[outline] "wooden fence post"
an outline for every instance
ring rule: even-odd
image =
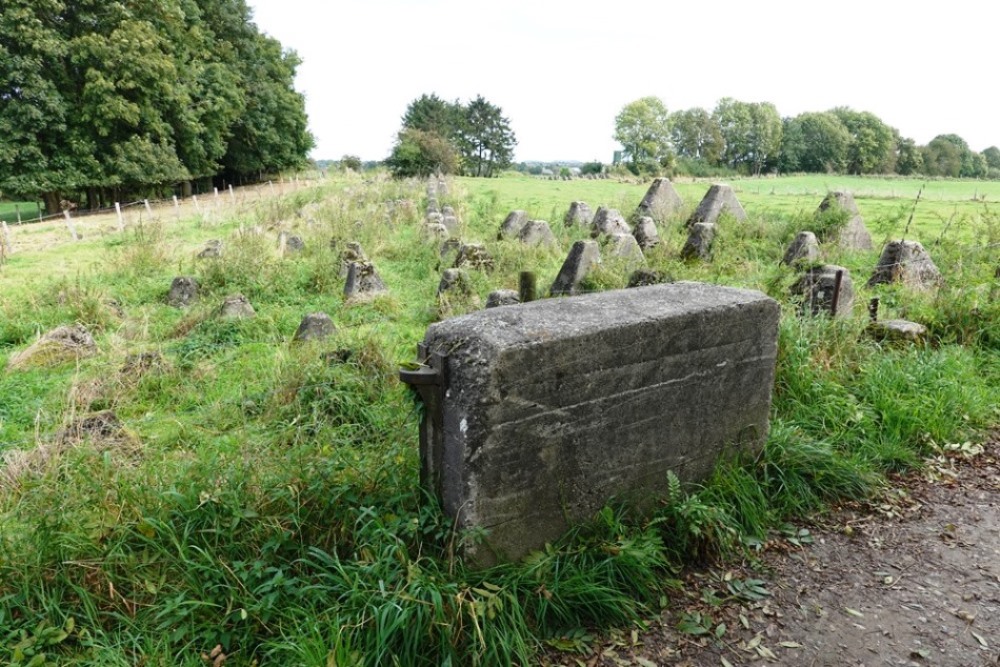
[[[118,228],[120,232],[123,232],[125,228],[125,224],[120,203],[116,201],[114,204],[118,221]]]
[[[75,226],[72,221],[70,213],[68,209],[64,209],[63,214],[64,212],[65,223],[74,241],[79,241],[79,237],[76,230]]]
[[[3,250],[2,256],[5,257],[10,256],[14,251],[10,232],[6,221],[0,220],[0,234],[2,243],[0,243],[0,250]]]
[[[527,303],[537,299],[537,276],[534,272],[528,271],[522,271],[519,275],[519,298],[522,303]]]

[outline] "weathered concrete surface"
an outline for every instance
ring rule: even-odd
[[[509,213],[501,225],[498,235],[498,239],[509,238],[516,238],[523,228],[528,222],[529,218],[527,212],[523,210],[514,210]]]
[[[635,213],[635,217],[648,216],[659,222],[662,222],[680,210],[683,205],[683,202],[668,178],[658,178],[653,181]]]
[[[855,295],[849,270],[837,265],[823,265],[805,268],[796,284],[791,287],[791,295],[801,297],[800,312],[814,315],[827,314],[836,317],[848,317],[852,311]],[[836,274],[841,271],[841,282],[838,292]],[[834,304],[834,294],[838,295]]]
[[[843,211],[847,218],[846,223],[837,230],[835,238],[820,237],[823,242],[834,240],[842,248],[846,250],[870,250],[874,249],[872,238],[864,223],[852,194],[844,191],[835,191],[829,193],[821,203],[817,210],[816,215],[818,219],[837,210]]]
[[[927,331],[926,327],[920,323],[899,319],[872,322],[868,326],[868,331],[875,339],[888,342],[920,342],[925,338]]]
[[[724,184],[713,184],[687,222],[688,227],[700,222],[709,223],[718,223],[720,216],[725,213],[740,221],[747,220],[747,215],[731,186]]]
[[[551,296],[576,295],[580,289],[583,281],[596,265],[601,263],[600,248],[596,241],[581,240],[574,243],[549,291]]]
[[[887,243],[884,247],[874,272],[868,283],[869,286],[899,282],[911,287],[923,289],[938,286],[942,280],[941,273],[922,244],[916,241],[895,240]]]
[[[167,303],[173,307],[182,308],[187,306],[198,300],[199,284],[195,277],[179,276],[173,279],[170,288],[167,299]]]
[[[512,305],[516,305],[521,303],[519,294],[516,290],[502,289],[492,291],[488,296],[485,307],[490,308]]]
[[[323,340],[336,333],[336,327],[331,317],[327,314],[323,312],[316,312],[304,316],[293,338],[294,342],[301,342],[319,340]]]
[[[814,262],[819,259],[819,246],[818,241],[814,233],[809,231],[802,231],[797,234],[786,250],[781,263],[789,266],[801,262],[805,263]]]
[[[557,247],[558,243],[547,222],[540,220],[529,220],[520,230],[517,237],[520,242],[529,246],[538,246],[542,245],[550,247]]]
[[[631,231],[625,220],[617,209],[610,209],[602,206],[598,208],[591,224],[591,238],[597,238],[603,235],[625,234],[629,234]]]
[[[594,213],[587,203],[580,201],[572,202],[568,211],[564,218],[564,222],[566,226],[581,226],[586,227],[591,225],[594,217]]]
[[[652,218],[648,216],[640,216],[632,230],[632,234],[643,251],[649,250],[657,246],[660,242],[658,231]]]
[[[726,447],[756,451],[766,438],[777,345],[778,303],[758,292],[692,283],[675,283],[522,304],[518,307],[486,310],[430,326],[422,352],[442,383],[436,388],[440,411],[428,409],[421,428],[423,482],[435,490],[459,529],[477,526],[489,530],[487,540],[467,553],[479,565],[519,558],[559,537],[571,524],[589,519],[613,496],[647,504],[666,490],[668,470],[685,482],[704,479]]]
[[[688,238],[681,251],[681,258],[685,260],[700,260],[707,261],[711,259],[711,253],[716,235],[716,224],[699,222],[692,225]]]

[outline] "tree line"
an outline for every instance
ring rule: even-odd
[[[0,6],[0,192],[4,196],[43,200],[49,213],[58,209],[60,198],[83,197],[91,209],[134,196],[178,189],[187,195],[195,183],[257,181],[262,175],[303,164],[314,141],[308,129],[303,96],[292,88],[299,57],[257,29],[245,0],[5,0]]]
[[[966,141],[956,134],[941,134],[922,147],[872,113],[841,107],[822,112],[809,112],[782,118],[773,104],[767,102],[751,103],[728,98],[722,98],[711,112],[698,107],[669,113],[661,98],[645,97],[626,104],[615,119],[614,139],[622,144],[624,163],[635,173],[683,172],[698,175],[713,169],[724,169],[747,174],[808,172],[860,174],[890,174],[1000,179],[1000,149],[992,145],[981,153],[972,150]]]
[[[397,177],[424,176],[436,173],[488,177],[494,176],[510,166],[517,141],[509,121],[503,114],[502,109],[479,96],[467,103],[445,101],[435,94],[424,94],[409,104],[402,118],[402,125],[390,155],[384,162]]]

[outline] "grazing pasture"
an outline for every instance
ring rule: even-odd
[[[940,287],[920,290],[897,284],[867,287],[884,239],[902,236],[920,182],[810,177],[734,181],[748,220],[722,217],[709,261],[682,261],[687,218],[710,184],[677,183],[687,210],[657,223],[660,244],[645,251],[645,266],[663,277],[758,289],[783,304],[770,436],[754,460],[723,460],[703,486],[668,485],[670,491],[643,514],[614,501],[560,540],[522,560],[480,570],[462,560],[462,546],[483,538],[477,530],[459,531],[419,487],[418,423],[423,408],[397,378],[432,322],[479,306],[439,300],[438,285],[455,258],[424,234],[427,183],[348,174],[281,195],[264,192],[216,205],[130,216],[122,233],[114,215],[76,219],[83,240],[74,243],[60,219],[13,229],[14,252],[0,268],[0,659],[9,664],[129,665],[234,665],[532,664],[544,648],[585,652],[596,629],[632,626],[673,603],[682,566],[738,558],[756,545],[798,534],[787,526],[835,501],[879,497],[893,472],[917,469],[944,444],[974,439],[1000,421],[1000,302],[995,271],[1000,260],[1000,228],[994,211],[1000,188],[977,182],[930,182],[906,236],[923,242],[944,275]],[[493,268],[467,268],[470,289],[482,304],[493,289],[517,290],[521,271],[534,271],[544,296],[574,242],[591,239],[589,228],[562,224],[571,200],[614,207],[629,217],[649,184],[512,178],[450,180],[438,203],[452,207],[462,241],[483,243]],[[789,292],[800,270],[780,264],[788,242],[809,226],[827,187],[850,187],[877,247],[856,253],[824,245],[821,259],[853,274],[856,306],[846,317],[804,316]],[[92,335],[97,349],[70,361],[26,363],[23,357],[41,332],[78,323]],[[880,317],[913,319],[928,328],[921,343],[890,344],[868,336],[866,303],[881,298]],[[358,243],[389,291],[367,299],[344,299],[345,259]],[[496,234],[514,208],[548,221],[557,243],[529,246]],[[579,285],[582,292],[624,288],[632,272],[631,262],[608,257]],[[336,329],[327,339],[300,342],[293,339],[304,315],[327,313]],[[180,308],[167,301],[175,277],[194,278],[198,299]],[[254,307],[254,317],[221,317],[221,303],[239,293]],[[281,232],[303,239],[300,253],[279,242]],[[197,258],[213,239],[221,242],[219,257]]]

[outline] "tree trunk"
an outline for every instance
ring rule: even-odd
[[[60,208],[59,204],[60,200],[59,193],[54,191],[42,193],[43,202],[46,215],[52,215],[60,212]]]

